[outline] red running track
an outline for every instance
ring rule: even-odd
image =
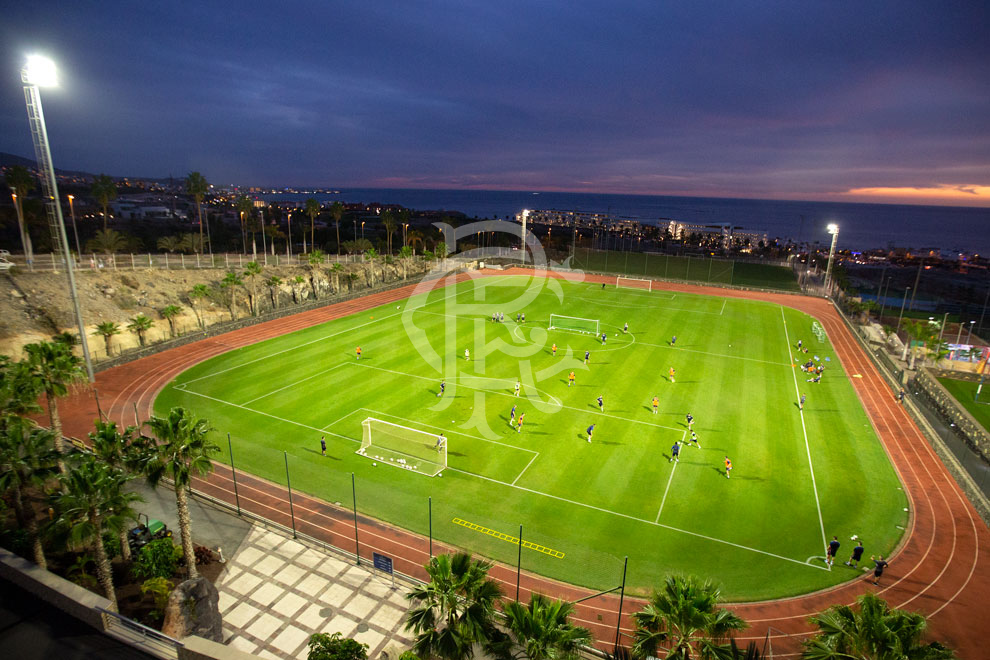
[[[955,648],[961,658],[979,659],[987,656],[983,642],[984,600],[990,592],[990,576],[987,569],[990,532],[874,366],[828,300],[792,295],[739,291],[689,285],[653,283],[660,290],[773,302],[805,312],[822,322],[846,371],[863,377],[850,379],[901,479],[910,501],[911,522],[879,588],[861,578],[820,592],[787,599],[731,605],[731,609],[750,623],[750,628],[738,638],[745,643],[752,639],[761,644],[769,630],[775,655],[796,655],[811,629],[807,617],[835,603],[852,603],[862,593],[874,591],[895,607],[923,612],[928,618],[931,635]],[[150,416],[156,395],[174,377],[191,366],[226,351],[409,297],[416,284],[245,328],[172,349],[99,373],[95,384],[106,416],[123,424],[134,423],[136,409],[143,420]],[[359,555],[367,560],[375,550],[394,557],[396,571],[422,578],[429,551],[427,538],[363,517],[358,523]],[[351,511],[294,492],[293,503],[298,531],[354,553],[355,531]],[[291,524],[285,488],[240,472],[237,481],[241,508],[287,526]],[[592,631],[602,648],[610,647],[615,637],[618,599],[614,594],[593,598],[579,604],[575,618]],[[93,392],[84,389],[60,404],[66,435],[85,438],[98,415]],[[522,575],[519,597],[526,600],[531,590],[573,600],[590,595],[589,591],[526,573]],[[215,473],[195,484],[196,489],[233,504],[234,498],[230,467],[219,464]],[[514,569],[496,564],[491,574],[503,583],[507,593],[514,596],[516,577]],[[629,613],[641,607],[642,601],[628,598],[623,608],[622,635],[631,632]],[[500,272],[460,274],[456,282]],[[613,282],[615,277],[587,276],[585,282]],[[434,553],[451,549],[434,542]],[[450,278],[438,282],[439,287],[453,282]],[[529,274],[534,272],[515,269],[511,273]]]

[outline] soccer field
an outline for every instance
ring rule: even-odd
[[[810,316],[769,303],[515,276],[479,278],[226,353],[186,370],[163,390],[154,404],[158,415],[179,404],[210,421],[228,463],[226,433],[232,436],[236,468],[284,484],[286,451],[293,488],[332,502],[351,503],[351,472],[356,475],[358,511],[419,533],[428,533],[427,496],[432,496],[433,537],[514,565],[518,546],[497,535],[516,536],[523,525],[523,568],[592,589],[618,587],[624,555],[629,557],[628,587],[643,593],[674,570],[717,579],[730,600],[752,600],[804,593],[851,579],[859,573],[841,564],[851,551],[853,533],[865,539],[866,555],[892,551],[907,524],[906,496],[831,346],[813,336]],[[438,433],[447,436],[447,467],[440,477],[431,477],[359,454],[363,420],[371,417],[427,433],[409,441],[431,447]],[[547,330],[551,313],[597,320],[608,339],[561,329]],[[799,339],[828,366],[819,384],[793,365]],[[679,462],[670,463],[671,445],[686,438],[689,412],[702,447],[682,446]],[[834,533],[843,544],[837,565],[829,572],[822,562],[826,542]],[[521,434],[509,424],[511,406],[526,415]],[[320,455],[320,435],[327,435],[327,457]],[[492,323],[492,312],[504,312],[505,323]],[[724,457],[732,459],[731,479],[724,472]],[[652,396],[660,396],[659,414],[652,413]],[[802,412],[796,403],[801,393],[808,395]],[[595,424],[593,442],[586,442],[589,425]],[[566,383],[570,370],[577,376],[573,388]],[[444,397],[437,396],[442,378],[447,382]],[[521,397],[513,396],[516,380],[522,383]]]

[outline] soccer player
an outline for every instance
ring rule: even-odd
[[[653,414],[658,414],[659,398],[655,395],[652,400]]]
[[[840,542],[838,541],[837,536],[833,536],[833,540],[830,541],[826,549],[826,555],[825,562],[831,570],[835,557],[840,546]]]
[[[493,312],[492,317],[492,323],[495,323],[497,319],[497,313]]]
[[[602,345],[605,345],[607,340],[607,333],[602,333],[601,337],[601,341]]]
[[[668,373],[668,378],[671,383],[675,383],[675,369],[672,367],[670,367]]]
[[[470,360],[470,354],[469,349],[465,349],[464,354],[466,362]]]
[[[903,387],[901,387],[897,395],[898,402],[903,405],[904,398],[906,393]]]
[[[599,406],[601,412],[605,412],[604,411],[603,397],[601,395],[597,398],[597,402]]]
[[[602,289],[603,291],[606,287],[606,285],[603,281],[602,285]]]
[[[858,568],[858,562],[861,560],[864,550],[863,544],[861,539],[857,539],[857,546],[853,550],[852,554],[849,561],[845,562],[846,565],[856,568]]]
[[[552,346],[552,354],[555,358],[557,351],[557,347],[555,343]]]
[[[445,380],[442,380],[440,384],[440,388],[437,397],[441,397],[444,395],[445,389]]]
[[[698,440],[697,433],[692,430],[690,434],[690,441],[693,442],[700,450],[700,443]]]
[[[821,375],[819,374],[817,375],[811,379],[807,379],[806,382],[819,383],[821,380]]]
[[[520,313],[517,312],[517,323],[521,322],[520,321]]]
[[[677,338],[675,334],[671,339],[670,344],[673,347],[676,343]]]
[[[802,340],[799,339],[797,343],[797,347],[800,352],[802,348]]]
[[[727,479],[730,478],[730,474],[732,467],[731,461],[727,455],[724,459],[725,467],[725,471]]]
[[[587,436],[587,442],[590,443],[592,442],[593,433],[595,428],[595,424],[591,424],[587,429],[588,438]]]
[[[321,452],[323,456],[326,456],[326,445],[325,436],[322,436],[321,439],[320,443],[321,447]]]
[[[568,387],[571,387],[575,382],[575,375],[574,371],[569,372],[568,381]]]
[[[514,394],[517,398],[520,394],[521,384],[519,380],[517,380],[514,387]]]
[[[510,427],[514,427],[515,425],[515,415],[517,406],[514,404],[510,412]]]
[[[688,427],[689,430],[691,430],[693,426],[693,417],[689,412],[686,416],[686,420]]]
[[[671,449],[672,455],[668,462],[676,461],[679,462],[679,456],[680,446],[679,442],[675,442]]]
[[[501,312],[499,314],[499,322],[504,322],[504,314],[505,313]]]
[[[628,323],[627,321],[624,325],[623,332],[624,333],[628,333]]]
[[[886,562],[881,554],[877,560],[874,556],[871,556],[871,561],[873,561],[875,565],[874,574],[874,579],[873,581],[874,585],[877,585],[879,580],[882,575],[885,568],[889,565],[887,561]]]
[[[588,351],[586,350],[584,361],[585,364],[588,364],[590,357],[590,351]]]
[[[524,324],[525,320],[525,313],[522,313],[521,318],[521,319]]]
[[[436,449],[438,453],[444,449],[447,441],[446,437],[442,434],[440,434],[437,439],[436,444]]]
[[[360,361],[362,350],[360,346],[359,345],[356,349],[356,359]]]
[[[524,421],[525,413],[521,413],[518,419],[518,423],[516,429],[517,429],[517,433],[521,433],[521,430],[523,426]]]
[[[802,394],[801,393],[799,404],[799,410],[803,410],[803,406],[806,400],[806,395]]]

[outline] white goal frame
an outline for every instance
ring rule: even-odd
[[[814,321],[812,325],[812,331],[819,341],[819,342],[824,343],[826,338],[826,333],[824,329],[818,321]]]
[[[652,280],[643,278],[637,278],[618,276],[616,278],[616,288],[632,288],[642,290],[644,289],[648,291],[652,292]],[[623,281],[641,283],[645,283],[645,287],[641,284],[637,285],[624,284]]]
[[[553,330],[558,329],[584,333],[598,335],[600,334],[600,324],[599,319],[591,319],[579,317],[574,317],[556,314],[551,314],[550,316],[548,329]],[[585,330],[567,326],[566,320],[594,323],[594,329],[589,329]],[[565,320],[565,325],[558,325],[555,320]]]
[[[439,449],[436,442],[442,434],[415,429],[372,417],[362,420],[362,445],[355,453],[383,464],[408,470],[428,476],[438,476],[447,468],[448,444],[447,439]],[[373,432],[373,427],[378,427],[381,431],[377,434]],[[379,439],[379,445],[374,442]]]

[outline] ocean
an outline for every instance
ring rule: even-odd
[[[980,208],[715,198],[548,192],[417,189],[351,188],[332,194],[273,194],[260,196],[269,201],[302,201],[311,196],[323,202],[399,204],[413,209],[459,211],[470,217],[508,219],[524,209],[551,209],[606,213],[651,224],[673,220],[694,224],[732,224],[748,231],[765,232],[769,237],[827,244],[832,240],[826,231],[827,224],[836,223],[840,229],[838,244],[841,249],[861,250],[892,247],[939,248],[945,252],[990,253],[990,208]]]

